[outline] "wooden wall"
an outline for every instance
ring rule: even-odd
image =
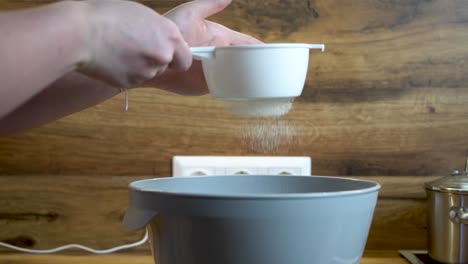
[[[225,111],[222,104],[208,97],[183,97],[151,88],[136,89],[130,93],[130,112],[124,113],[122,95],[95,107],[27,132],[0,139],[0,240],[36,248],[46,248],[73,242],[99,247],[108,247],[137,239],[139,234],[124,229],[120,222],[127,203],[126,185],[135,179],[169,176],[171,172],[171,156],[176,155],[297,155],[313,157],[313,174],[360,177],[379,181],[383,186],[368,243],[368,249],[410,249],[426,247],[425,196],[422,183],[462,167],[468,146],[468,0],[407,0],[403,1],[357,0],[276,0],[260,1],[234,0],[232,6],[212,19],[235,29],[251,34],[267,42],[294,42],[325,43],[327,47],[325,54],[313,53],[306,85],[302,96],[296,101],[290,114],[279,120],[261,120],[236,117]],[[290,129],[280,145],[270,150],[254,149],[245,137],[247,130],[259,122],[273,126],[286,123]],[[0,9],[7,9],[38,5],[47,1],[0,0]],[[184,1],[146,0],[145,4],[162,12]]]

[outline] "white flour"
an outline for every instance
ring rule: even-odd
[[[257,100],[235,101],[227,102],[227,106],[230,111],[235,114],[243,116],[268,117],[276,117],[281,116],[287,114],[291,110],[293,103],[293,99],[287,98],[281,98],[279,99],[267,99]]]
[[[242,128],[243,143],[253,150],[261,153],[270,152],[276,150],[285,150],[295,135],[295,131],[294,127],[290,125],[288,120],[283,118],[268,117],[266,118],[257,118],[247,121]]]
[[[243,143],[256,152],[270,152],[286,145],[294,137],[295,133],[294,129],[284,117],[292,108],[294,99],[288,98],[270,99],[256,100],[236,101],[226,102],[226,107],[234,114],[249,117],[240,129],[241,129]]]

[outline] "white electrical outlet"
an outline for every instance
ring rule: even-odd
[[[311,167],[312,159],[309,157],[287,157],[243,156],[173,156],[173,177],[184,176],[222,175],[307,175],[311,175]]]

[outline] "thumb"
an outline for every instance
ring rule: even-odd
[[[190,8],[192,12],[201,19],[204,19],[221,11],[227,7],[231,2],[233,0],[196,0],[186,4],[186,8]]]

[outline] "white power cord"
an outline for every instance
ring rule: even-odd
[[[131,248],[139,246],[147,242],[148,238],[148,230],[146,229],[144,236],[141,240],[134,243],[123,245],[108,249],[102,250],[98,250],[77,244],[72,244],[46,250],[35,250],[23,248],[11,245],[6,243],[0,242],[0,246],[2,246],[14,250],[27,253],[40,254],[47,254],[54,253],[65,250],[73,248],[77,248],[86,251],[96,254],[107,254],[122,250]]]

